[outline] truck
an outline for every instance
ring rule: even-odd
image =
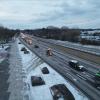
[[[51,48],[48,48],[46,52],[46,55],[51,56],[52,56],[52,52]]]

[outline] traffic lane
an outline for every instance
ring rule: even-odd
[[[92,76],[88,73],[87,73],[84,71],[78,71],[68,66],[70,65],[63,60],[64,59],[60,60],[59,59],[57,56],[55,59],[54,54],[52,60],[56,62],[61,66],[63,67],[61,68],[63,68],[68,71],[69,71],[75,75],[83,79],[87,82],[88,79],[88,83],[94,87],[95,87],[95,85],[94,76]],[[58,58],[58,59],[57,60],[57,58]]]
[[[82,61],[84,60],[80,59],[68,54],[64,54],[59,52],[55,54],[58,55],[59,55],[59,57],[61,57],[63,59],[67,59],[69,61],[74,59],[75,60],[79,61],[80,65],[83,65],[85,69],[85,71],[86,71],[91,74],[95,75],[96,72],[98,72],[99,68],[95,68],[96,65],[92,65],[88,62],[86,61]],[[60,55],[61,55],[62,56],[60,56]]]
[[[94,59],[94,55],[91,55],[87,53],[82,52],[78,51],[79,52],[81,53],[81,55],[78,53],[79,54],[75,53],[76,51],[71,49],[66,48],[68,49],[65,51],[63,50],[64,53],[66,53],[70,52],[72,54],[72,52],[73,50],[74,55],[73,53],[74,56],[78,56],[79,59],[79,57],[82,58],[86,57],[84,58],[91,62],[95,62],[95,61],[99,63],[98,64],[100,63],[99,61],[99,57],[97,56],[95,56],[96,58],[95,57]],[[50,46],[51,44],[51,47],[55,48],[59,48],[60,50],[61,52],[62,50],[63,45],[62,47],[58,45],[48,42],[47,42],[42,39],[40,39],[40,41],[48,43]],[[65,49],[64,47],[63,49]],[[87,55],[88,55],[88,56],[87,57]],[[92,58],[92,59],[91,60],[91,58]],[[91,63],[91,64],[92,64],[93,63]],[[70,51],[70,50],[71,50],[71,51]]]
[[[57,53],[55,50],[55,54],[61,58],[66,60],[67,64],[70,60],[74,60],[72,59],[79,61],[80,65],[83,65],[85,69],[85,71],[88,71],[88,73],[93,74],[94,77],[95,73],[99,70],[97,68],[96,70],[93,66],[92,64],[92,66],[88,63],[83,61],[78,58],[74,57],[71,55],[67,54],[63,54],[57,51]],[[94,66],[95,66],[95,65],[94,64]]]
[[[61,46],[72,48],[77,49],[75,50],[79,50],[88,52],[92,53],[91,52],[94,54],[99,54],[100,56],[100,49],[99,49],[95,48],[97,49],[93,48],[89,48],[79,45],[81,46],[72,44],[70,42],[66,43],[62,43],[57,41],[58,40],[46,39],[35,37],[35,38],[44,42],[55,44]]]

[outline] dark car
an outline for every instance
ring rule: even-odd
[[[44,80],[40,77],[35,76],[31,76],[31,82],[32,86],[36,86],[43,85],[45,84]]]
[[[69,66],[79,71],[83,71],[84,69],[84,67],[83,66],[79,64],[79,62],[75,60],[71,60],[70,62],[69,60]]]
[[[21,44],[21,42],[17,43],[20,44]]]
[[[25,54],[29,54],[29,51],[25,50],[24,53]]]
[[[26,49],[27,48],[23,47],[22,46],[21,51],[26,51]]]
[[[49,71],[47,67],[44,67],[41,69],[43,74],[49,74]]]
[[[24,46],[23,48],[22,46],[21,51],[24,51],[24,54],[29,54],[29,52]]]
[[[38,45],[34,45],[34,48],[39,48],[39,46]]]
[[[53,97],[53,100],[60,100],[58,99],[65,100],[75,100],[74,96],[72,94],[64,84],[59,84],[55,85],[54,84],[51,88],[50,86],[50,90]]]

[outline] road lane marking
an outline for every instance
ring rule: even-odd
[[[86,80],[88,80],[83,77],[77,74],[76,73],[77,76],[86,81]]]
[[[65,74],[69,75],[74,81],[78,81],[77,80],[76,78],[72,77],[73,76],[68,73]]]

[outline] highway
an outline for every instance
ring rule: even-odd
[[[46,42],[49,43],[55,44],[60,46],[64,46],[65,47],[74,49],[79,50],[85,52],[91,53],[97,55],[99,55],[100,57],[100,46],[92,46],[88,45],[88,46],[75,43],[73,43],[66,41],[62,41],[51,39],[42,39],[38,37],[33,36],[33,38],[37,38],[38,39]]]
[[[62,45],[62,46],[74,49],[82,51],[87,52],[98,55],[100,55],[100,46],[99,46],[97,47],[99,48],[95,47],[90,46],[92,47],[88,47],[84,45],[78,44],[80,45],[73,43],[65,41],[67,42],[63,42],[54,40],[50,39],[52,40],[46,40],[51,43],[55,43],[57,45]]]
[[[33,52],[41,58],[53,68],[61,74],[65,79],[70,81],[72,85],[76,86],[79,90],[80,91],[82,92],[90,98],[90,100],[99,100],[100,95],[100,91],[99,89],[95,87],[94,80],[94,76],[95,74],[99,69],[98,65],[99,67],[100,65],[98,64],[97,64],[94,62],[87,61],[81,58],[77,57],[74,55],[70,54],[66,52],[66,53],[62,51],[57,48],[54,47],[55,45],[48,43],[44,41],[39,40],[39,38],[37,39],[38,38],[33,38],[33,40],[32,45],[28,45],[26,42],[21,39],[20,39],[22,42],[23,43]],[[76,70],[71,68],[70,66],[69,68],[68,61],[73,59],[78,60],[84,67],[84,71],[82,72],[76,71]],[[49,56],[51,57],[46,56],[46,52],[47,48],[50,48],[48,47],[52,47],[53,51],[53,56]],[[34,48],[34,45],[38,45],[40,47],[38,48]]]
[[[97,66],[99,66],[100,65],[100,55],[94,54],[90,52],[83,51],[79,50],[79,48],[76,49],[70,48],[69,47],[66,47],[62,45],[55,44],[55,42],[54,43],[50,41],[49,43],[47,39],[42,39],[37,37],[33,37],[33,38],[36,38],[39,41],[43,42],[43,43],[46,43],[49,44],[50,47],[55,49],[57,49],[63,52],[64,53],[67,53],[82,59],[84,59],[91,62],[88,63],[92,62],[98,64]],[[97,53],[99,53],[100,50],[98,48]],[[91,49],[91,50],[96,50],[96,49]],[[56,41],[54,40],[54,41]],[[89,51],[87,50],[87,51]],[[93,58],[91,59],[91,58]]]

